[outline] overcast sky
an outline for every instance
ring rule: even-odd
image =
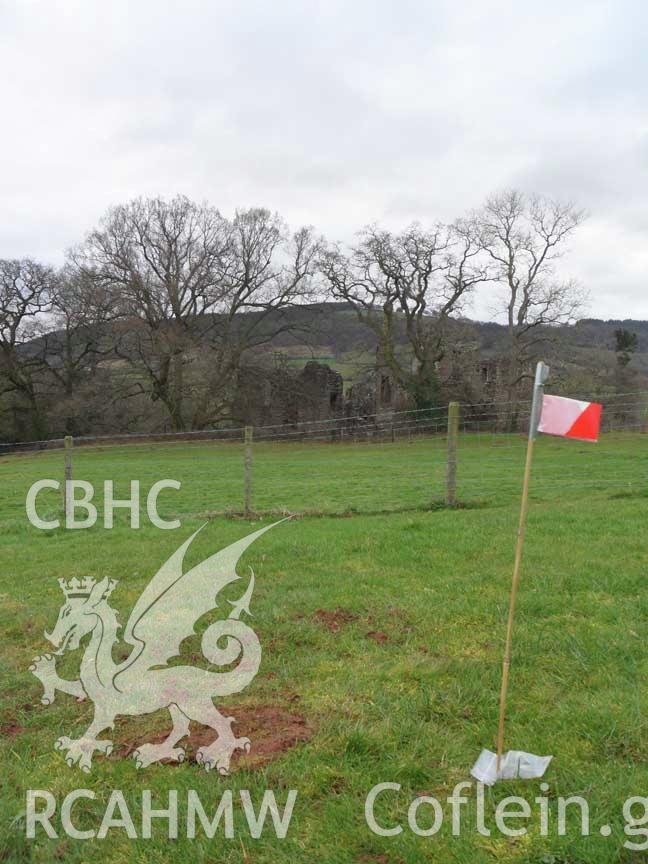
[[[54,263],[96,223],[107,207],[135,196],[180,193],[211,202],[228,215],[235,207],[260,205],[279,210],[292,226],[311,223],[331,239],[348,239],[357,228],[374,219],[392,227],[452,218],[478,205],[491,192],[510,187],[571,199],[591,214],[561,265],[566,276],[576,276],[591,292],[590,314],[600,317],[648,317],[648,4],[643,0],[545,0],[541,3],[516,0],[266,0],[227,2],[217,0],[0,0],[0,73],[1,119],[0,257],[31,255]],[[473,313],[485,318],[489,304],[484,297],[477,299]]]

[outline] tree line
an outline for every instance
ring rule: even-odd
[[[386,370],[416,408],[434,403],[438,396],[438,367],[457,336],[451,324],[460,318],[476,286],[487,286],[493,297],[493,312],[502,314],[506,329],[505,396],[514,400],[550,327],[574,321],[582,309],[585,294],[575,282],[562,278],[557,269],[558,259],[585,215],[572,204],[509,191],[490,197],[482,207],[450,223],[392,231],[373,225],[362,228],[350,244],[330,243],[308,226],[291,231],[279,215],[261,207],[237,211],[230,219],[210,204],[198,204],[185,197],[137,199],[110,209],[83,241],[68,251],[64,265],[57,269],[29,258],[0,260],[0,431],[5,440],[43,439],[61,433],[87,434],[103,428],[109,414],[113,430],[134,431],[163,426],[174,431],[207,428],[235,415],[235,396],[242,369],[267,346],[296,327],[289,310],[314,301],[331,300],[346,303],[376,343],[376,365]]]

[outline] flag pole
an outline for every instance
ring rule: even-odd
[[[504,747],[505,717],[511,657],[513,628],[516,603],[519,585],[521,564],[526,528],[530,480],[534,446],[541,414],[544,384],[549,374],[549,367],[540,361],[536,368],[523,482],[518,531],[515,553],[503,662],[499,706],[499,718],[497,740],[497,755],[496,770],[498,775]]]

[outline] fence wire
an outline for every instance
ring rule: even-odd
[[[252,512],[333,514],[383,512],[441,506],[446,500],[448,407],[345,417],[254,428],[248,493]],[[186,433],[74,438],[72,478],[91,482],[95,486],[112,479],[116,498],[128,497],[130,480],[139,480],[145,509],[146,491],[161,478],[180,481],[181,489],[160,496],[160,514],[165,518],[244,512],[246,487],[243,426]],[[601,490],[611,495],[648,495],[648,393],[618,394],[604,402],[602,437],[597,445],[541,436],[537,444],[531,493],[537,496],[577,496],[586,491]],[[519,495],[530,411],[529,402],[461,405],[456,462],[456,497],[459,505],[504,503]],[[16,474],[27,483],[45,477],[63,480],[63,438],[51,441],[0,445],[3,473]]]

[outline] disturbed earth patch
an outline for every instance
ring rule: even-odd
[[[336,633],[340,631],[343,626],[349,624],[358,620],[358,616],[337,606],[337,608],[333,610],[317,609],[313,615],[313,619],[318,623],[322,625],[331,632]]]
[[[232,728],[236,737],[248,737],[251,742],[251,752],[236,751],[232,758],[232,769],[247,769],[261,767],[277,759],[294,747],[309,740],[314,735],[314,729],[304,716],[276,704],[248,704],[238,706],[234,705],[218,706],[222,714],[235,717]],[[120,735],[115,735],[117,746],[113,757],[122,758],[131,756],[143,742],[160,744],[169,733],[168,727],[151,735],[150,726],[148,736],[143,728],[141,733],[134,731],[134,724],[129,723]],[[216,736],[214,730],[192,722],[189,739],[180,740],[179,745],[185,748],[187,761],[194,761],[197,750],[201,747],[211,744]]]

